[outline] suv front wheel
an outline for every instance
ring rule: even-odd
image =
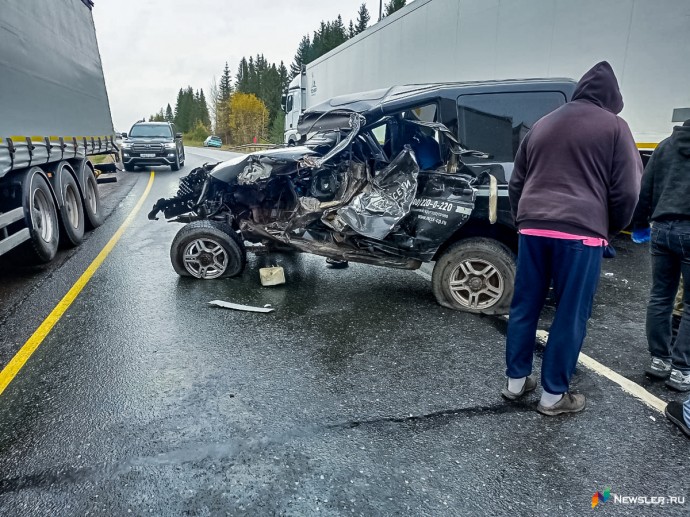
[[[515,256],[506,246],[495,240],[484,238],[469,238],[455,243],[445,251],[435,265],[432,277],[432,289],[439,304],[452,309],[491,315],[508,314],[513,294],[516,268]]]
[[[179,153],[176,153],[175,157],[175,161],[171,166],[171,170],[174,171],[179,171],[180,169],[180,160]]]

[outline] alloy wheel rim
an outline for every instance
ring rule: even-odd
[[[229,259],[228,255],[222,245],[214,240],[206,238],[200,238],[189,243],[184,249],[183,258],[185,269],[194,277],[202,279],[212,279],[220,277],[226,270],[228,265]]]
[[[87,188],[87,202],[92,213],[97,213],[97,197],[95,187],[92,181],[87,181],[86,190]]]
[[[78,206],[77,195],[72,185],[68,185],[65,191],[65,207],[67,215],[68,220],[70,224],[73,228],[78,228],[79,224],[79,210]]]
[[[450,292],[455,301],[465,307],[471,309],[482,310],[491,307],[497,303],[503,294],[505,282],[503,276],[493,264],[485,260],[476,258],[470,258],[462,261],[454,268],[449,277],[449,284]]]
[[[34,227],[38,232],[42,240],[46,242],[51,242],[53,238],[54,226],[53,215],[46,195],[42,190],[36,189],[32,197],[32,222]]]

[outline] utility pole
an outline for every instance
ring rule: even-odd
[[[380,0],[380,4],[379,15],[378,21],[380,22],[382,19],[383,0]]]

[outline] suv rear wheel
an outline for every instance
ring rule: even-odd
[[[484,238],[470,238],[458,242],[447,249],[436,263],[432,274],[432,289],[439,304],[452,309],[475,313],[495,315],[508,313],[513,294],[516,268],[515,256],[506,246],[495,240]]]

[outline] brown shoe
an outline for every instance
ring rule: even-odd
[[[566,413],[576,413],[582,411],[586,405],[586,400],[584,395],[578,394],[565,393],[559,402],[554,405],[549,407],[545,407],[539,404],[536,411],[548,416],[554,416]]]
[[[531,375],[525,378],[525,382],[522,389],[519,393],[514,393],[508,389],[508,382],[506,379],[506,386],[501,393],[503,397],[507,399],[512,401],[517,400],[522,397],[526,394],[535,390],[537,385],[537,380]]]

